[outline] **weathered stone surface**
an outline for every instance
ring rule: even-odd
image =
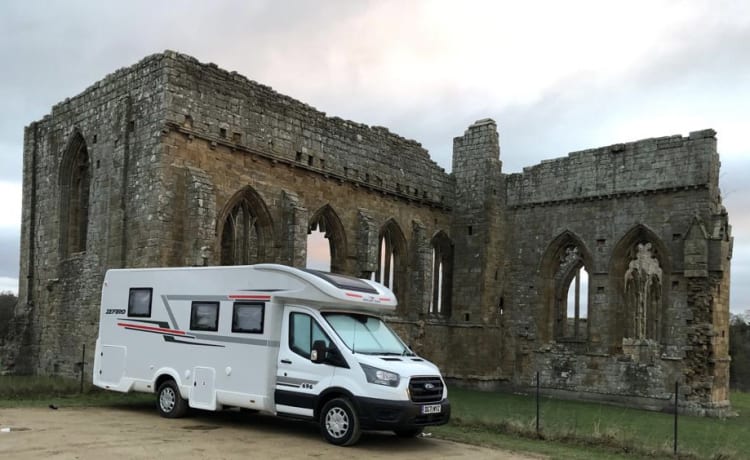
[[[520,174],[503,175],[497,126],[491,119],[479,120],[454,140],[453,171],[450,175],[434,163],[419,144],[382,129],[332,117],[234,73],[167,50],[113,74],[53,108],[51,114],[25,128],[21,285],[11,335],[3,340],[1,361],[5,370],[23,373],[76,375],[84,344],[90,372],[101,282],[107,268],[269,262],[304,265],[308,230],[320,227],[330,242],[334,270],[359,276],[385,276],[400,298],[399,310],[389,321],[418,352],[437,362],[449,379],[486,388],[529,388],[539,372],[541,387],[552,393],[658,409],[670,403],[675,381],[681,381],[680,406],[693,413],[720,414],[728,409],[728,305],[732,230],[720,201],[715,132],[708,130],[581,151],[527,168]],[[581,284],[574,316],[567,300],[584,270],[589,282]],[[80,203],[89,223],[76,224],[73,203]],[[446,292],[450,297],[442,309],[431,304]],[[440,272],[449,288],[434,284]],[[433,254],[449,265],[438,270]],[[73,179],[87,178],[86,190]],[[87,197],[72,198],[83,189]]]

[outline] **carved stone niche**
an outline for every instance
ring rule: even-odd
[[[638,244],[633,258],[630,262],[624,276],[624,290],[628,319],[626,338],[641,340],[658,340],[660,318],[661,314],[662,290],[662,280],[663,272],[651,243],[643,242]]]

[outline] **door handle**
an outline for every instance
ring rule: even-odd
[[[282,358],[281,363],[288,364],[292,364],[292,361],[287,359],[283,359]]]

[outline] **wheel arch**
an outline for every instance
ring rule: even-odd
[[[332,387],[323,391],[318,397],[314,408],[314,412],[313,416],[317,421],[320,417],[320,412],[327,402],[336,398],[343,397],[349,400],[354,407],[358,414],[361,412],[359,405],[355,396],[349,391],[341,387]]]
[[[174,369],[168,368],[162,368],[155,373],[156,377],[154,381],[153,389],[155,393],[158,392],[159,387],[165,382],[169,380],[173,380],[179,389],[180,393],[183,398],[187,399],[187,394],[182,394],[184,393],[183,386],[180,376]]]

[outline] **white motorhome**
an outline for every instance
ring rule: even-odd
[[[445,384],[436,365],[415,355],[379,316],[394,311],[398,301],[389,289],[375,282],[341,275],[270,264],[248,266],[135,269],[108,270],[103,284],[99,328],[92,382],[98,387],[121,392],[139,391],[157,394],[157,409],[163,417],[181,417],[189,407],[208,410],[237,407],[278,415],[318,420],[322,435],[334,445],[356,444],[362,430],[392,430],[399,436],[416,436],[426,426],[447,423],[451,412]]]

